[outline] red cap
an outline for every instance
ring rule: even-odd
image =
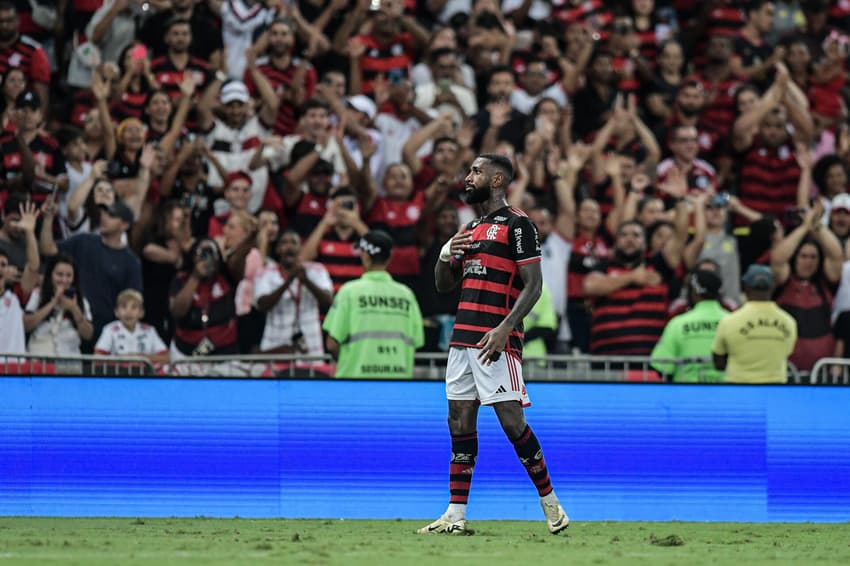
[[[248,182],[249,185],[252,185],[252,179],[249,173],[243,170],[237,170],[229,173],[224,180],[224,186],[228,187],[237,180],[242,179]]]

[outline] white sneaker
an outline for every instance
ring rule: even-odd
[[[473,531],[467,528],[465,519],[451,521],[443,517],[440,518],[428,525],[417,530],[417,534],[437,534],[460,535],[472,535]]]
[[[545,502],[541,501],[541,505],[545,514],[549,531],[553,534],[557,534],[565,529],[569,526],[569,518],[562,507],[557,500],[553,502]]]

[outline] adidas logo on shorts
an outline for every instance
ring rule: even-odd
[[[497,394],[501,393],[505,393],[507,392],[504,386],[500,385],[498,389],[496,391]]]

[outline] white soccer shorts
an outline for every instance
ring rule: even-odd
[[[520,401],[524,407],[531,405],[522,376],[522,365],[519,359],[507,352],[503,352],[497,361],[485,366],[476,359],[481,349],[452,346],[449,351],[446,374],[446,395],[449,400],[480,400],[481,404],[488,405],[505,401]]]

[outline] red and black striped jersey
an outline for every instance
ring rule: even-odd
[[[181,318],[175,321],[174,343],[178,350],[186,355],[191,355],[198,349],[200,353],[208,355],[215,354],[237,354],[237,319],[235,310],[234,287],[223,275],[219,274],[213,280],[203,280],[199,283],[188,312]],[[171,287],[170,296],[175,297],[185,285],[190,273],[182,271],[175,277]]]
[[[600,262],[607,260],[610,254],[610,250],[605,240],[601,235],[596,235],[592,240],[582,234],[578,233],[571,241],[572,247],[568,265],[567,288],[569,301],[580,301],[585,299],[583,287],[585,277],[591,272],[596,270]]]
[[[772,213],[781,221],[786,210],[797,207],[797,192],[801,171],[796,159],[792,144],[784,144],[776,148],[768,148],[757,135],[752,145],[744,154],[741,161],[739,176],[739,197],[743,204],[762,213]]]
[[[552,0],[552,10],[554,18],[561,22],[566,26],[573,24],[581,24],[591,30],[599,33],[599,39],[603,41],[607,40],[610,33],[608,29],[613,21],[614,17],[612,12],[606,8],[605,3],[601,0],[586,0],[578,3],[570,0]]]
[[[292,88],[293,81],[301,61],[296,57],[286,69],[279,69],[269,58],[265,57],[257,60],[257,66],[261,73],[266,77],[280,99],[286,91]],[[296,113],[297,109],[289,102],[281,102],[274,124],[263,124],[277,135],[284,136],[295,133],[298,120]],[[317,79],[316,70],[310,64],[304,74],[304,92],[307,99],[312,98]],[[258,99],[259,95],[249,70],[245,70],[244,81],[252,96]]]
[[[696,72],[686,80],[695,80],[701,84],[706,94],[707,102],[700,114],[700,122],[705,128],[716,132],[723,138],[730,136],[737,113],[735,105],[735,93],[741,84],[741,81],[730,75],[726,80],[715,82],[711,81],[702,72]]]
[[[15,43],[4,49],[0,49],[0,75],[5,76],[8,70],[12,68],[21,68],[30,83],[39,83],[48,84],[50,80],[50,65],[46,55],[40,44],[28,36],[20,35]]]
[[[356,37],[367,47],[360,59],[361,79],[361,92],[370,96],[373,92],[373,81],[380,75],[397,79],[404,79],[408,77],[415,53],[413,48],[412,37],[409,33],[405,32],[396,35],[393,39],[386,43],[380,43],[373,37],[369,35],[360,35]]]
[[[295,206],[289,211],[288,218],[290,226],[304,239],[308,238],[327,211],[327,204],[328,200],[327,196],[317,196],[308,192],[302,194]]]
[[[29,145],[35,164],[43,166],[46,173],[54,177],[66,173],[64,157],[56,139],[46,134],[38,134]],[[19,144],[15,135],[11,134],[5,134],[0,139],[0,152],[2,152],[2,170],[3,180],[9,182],[22,174],[22,161]],[[32,200],[38,204],[43,203],[49,194],[53,192],[56,188],[36,177],[31,190]]]
[[[541,250],[535,225],[523,212],[511,207],[504,207],[468,224],[465,228],[472,231],[472,243],[462,260],[463,271],[460,300],[450,345],[464,347],[476,347],[483,335],[500,324],[513,308],[524,286],[519,270],[521,266],[541,261]],[[521,322],[509,335],[506,350],[521,358],[524,333]]]
[[[662,333],[667,320],[667,312],[670,301],[670,282],[676,275],[660,254],[655,254],[646,265],[647,269],[657,272],[661,277],[660,284],[649,286],[629,285],[606,296],[597,298],[595,303],[591,325],[590,352],[595,355],[649,355]],[[597,270],[607,275],[626,273],[634,269],[616,262],[601,262]]]
[[[417,228],[424,205],[424,191],[417,191],[410,199],[401,201],[382,197],[377,199],[370,210],[366,221],[369,226],[386,231],[392,238],[394,243],[391,257],[386,270],[394,276],[414,276],[420,273],[420,259],[417,235]]]
[[[214,78],[214,72],[210,64],[203,60],[195,57],[190,57],[185,69],[178,69],[167,55],[153,59],[151,63],[151,71],[162,89],[167,92],[174,102],[181,96],[180,85],[187,73],[193,75],[197,84],[196,93],[202,93]],[[194,131],[198,129],[198,122],[197,113],[193,108],[186,121],[186,127],[190,130]]]
[[[361,276],[364,272],[360,252],[354,248],[354,244],[359,241],[359,237],[354,231],[348,239],[342,239],[335,230],[331,229],[324,236],[319,245],[318,255],[315,260],[323,265],[327,270],[332,280],[334,293],[338,292],[339,288],[345,283]]]

